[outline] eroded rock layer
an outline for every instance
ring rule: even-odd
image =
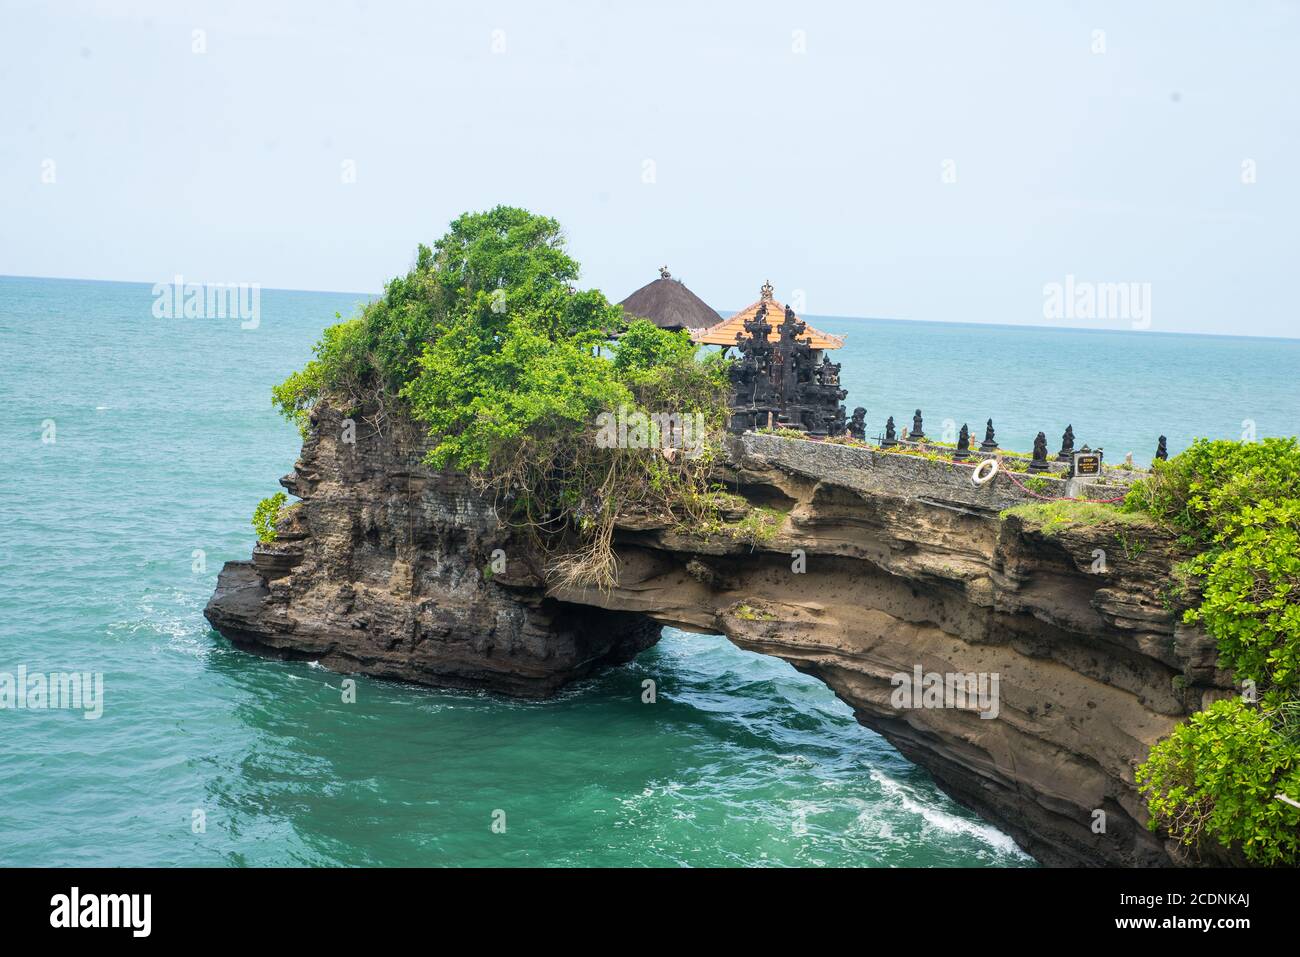
[[[331,669],[463,689],[482,689],[527,697],[544,697],[599,668],[626,662],[657,640],[660,628],[644,616],[556,600],[547,595],[528,558],[496,520],[494,510],[459,475],[434,472],[419,465],[425,446],[414,429],[400,421],[380,435],[364,420],[356,421],[354,442],[343,442],[343,420],[335,410],[322,407],[294,470],[280,484],[302,500],[281,519],[276,543],[256,548],[251,562],[227,562],[205,613],[212,626],[236,644],[264,654],[314,660]],[[493,552],[512,556],[503,575],[492,575]]]
[[[225,567],[206,613],[216,630],[253,651],[318,660],[327,668],[444,686],[542,697],[596,669],[628,660],[656,640],[661,623],[726,636],[742,647],[781,658],[826,682],[867,725],[928,771],[945,790],[1011,835],[1044,864],[1154,865],[1189,862],[1150,831],[1132,776],[1153,742],[1230,684],[1216,669],[1213,642],[1181,623],[1180,606],[1168,587],[1174,544],[1151,526],[1104,523],[1048,531],[998,512],[1026,497],[1004,478],[976,489],[962,467],[835,445],[750,434],[732,442],[726,478],[738,495],[783,514],[778,534],[756,546],[723,535],[699,536],[656,520],[629,515],[618,530],[619,583],[612,592],[546,588],[538,561],[461,475],[434,472],[419,464],[425,445],[411,426],[395,423],[381,435],[359,420],[355,443],[345,443],[339,413],[322,407],[295,469],[281,483],[302,501],[281,524],[279,541]],[[997,717],[983,718],[974,707],[898,707],[892,696],[901,674],[911,675],[922,673],[998,675]],[[493,573],[493,552],[505,567]]]

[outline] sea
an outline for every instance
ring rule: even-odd
[[[538,703],[356,677],[355,702],[345,702],[343,678],[312,664],[271,661],[236,651],[201,616],[223,562],[251,554],[253,508],[294,465],[300,438],[270,407],[269,388],[307,360],[321,328],[353,313],[365,294],[261,290],[258,321],[159,315],[151,284],[0,277],[0,675],[100,675],[103,695],[83,709],[0,707],[0,865],[666,866],[1034,867],[1008,836],[952,801],[818,682],[778,660],[739,650],[722,638],[666,629],[662,642],[632,661]],[[1054,442],[1068,423],[1084,443],[1146,463],[1162,433],[1174,454],[1196,436],[1294,435],[1300,415],[1300,341],[1088,330],[808,317],[819,329],[847,336],[839,360],[849,409],[863,405],[873,435],[891,414],[902,428],[919,407],[931,436],[992,419],[1003,447],[1027,450],[1040,429]],[[655,704],[641,703],[645,678],[658,684]]]

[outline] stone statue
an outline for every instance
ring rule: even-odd
[[[886,422],[885,435],[882,443],[882,447],[891,447],[897,445],[897,440],[894,420],[891,415]]]
[[[970,436],[968,426],[963,423],[958,438],[957,449],[953,457],[961,461],[967,459],[971,456],[970,447]]]
[[[865,441],[865,416],[867,410],[863,407],[856,407],[853,412],[852,417],[847,427],[849,435],[854,439],[858,441]]]
[[[1072,425],[1068,425],[1063,435],[1061,448],[1056,457],[1058,461],[1067,462],[1072,458],[1074,450],[1074,436]]]
[[[1166,461],[1168,458],[1167,443],[1166,436],[1160,435],[1158,441],[1158,447],[1155,456],[1155,460]]]
[[[769,338],[772,328],[767,319],[767,308],[764,304],[753,318],[744,324],[744,331],[736,335],[736,348],[740,355],[730,368],[729,376],[732,388],[730,430],[737,433],[765,426],[781,408],[777,403],[773,385],[773,360],[775,348]]]
[[[1047,459],[1048,454],[1047,441],[1044,433],[1040,431],[1035,439],[1033,447],[1033,458],[1028,468],[1029,472],[1041,472],[1048,471],[1049,467]]]
[[[925,439],[923,428],[922,411],[918,408],[914,414],[912,427],[909,434],[909,438],[913,441],[921,441]]]
[[[987,421],[985,437],[980,446],[981,451],[987,452],[996,450],[998,445],[995,439],[994,427],[991,418]]]

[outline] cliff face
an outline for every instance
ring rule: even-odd
[[[656,641],[660,629],[644,616],[557,601],[546,595],[527,555],[496,521],[494,510],[459,476],[436,473],[418,465],[426,447],[417,430],[400,421],[381,436],[362,420],[355,423],[356,443],[342,442],[343,418],[333,409],[321,408],[295,468],[280,484],[302,500],[280,524],[276,543],[256,548],[252,562],[227,562],[205,614],[213,627],[239,646],[270,655],[317,660],[326,668],[454,688],[491,690],[526,697],[544,697],[599,668],[626,662]],[[503,575],[491,574],[492,556],[497,548],[510,557]]]
[[[1177,850],[1148,831],[1132,771],[1176,721],[1228,687],[1207,636],[1179,624],[1181,609],[1166,595],[1173,545],[1160,531],[1141,525],[1074,525],[1052,534],[997,512],[1025,499],[1005,478],[975,489],[965,468],[841,446],[753,435],[733,441],[727,478],[739,495],[785,514],[777,537],[756,548],[724,538],[696,536],[632,515],[618,532],[619,582],[613,592],[548,590],[529,551],[497,523],[493,510],[459,476],[435,473],[418,465],[425,444],[408,425],[378,436],[359,422],[356,445],[343,444],[338,413],[321,408],[316,428],[284,486],[304,501],[281,526],[280,540],[247,562],[228,563],[206,613],[216,630],[251,650],[320,660],[325,667],[438,685],[540,697],[595,669],[627,660],[656,640],[660,623],[727,636],[742,647],[782,658],[825,681],[873,729],[930,772],[946,791],[1002,828],[1044,864],[1184,864]],[[982,718],[974,707],[898,707],[897,675],[912,675],[921,673],[997,675],[996,718]],[[496,548],[506,571],[487,574]]]

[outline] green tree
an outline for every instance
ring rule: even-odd
[[[618,325],[618,311],[598,292],[574,293],[569,286],[578,274],[578,263],[565,252],[562,230],[556,220],[502,205],[488,212],[464,214],[452,223],[448,232],[431,247],[420,244],[410,271],[387,282],[383,296],[365,306],[357,318],[328,328],[315,349],[315,359],[272,391],[275,406],[305,432],[309,408],[325,393],[354,406],[394,400],[419,371],[419,362],[427,346],[467,319],[485,336],[500,335],[512,316],[526,312],[545,320],[541,329],[556,336],[578,334],[597,325],[610,332]]]
[[[1270,438],[1257,443],[1199,440],[1172,461],[1156,463],[1152,475],[1131,489],[1124,507],[1149,512],[1202,550],[1180,569],[1200,586],[1201,601],[1184,615],[1188,623],[1201,623],[1218,644],[1220,666],[1232,672],[1236,680],[1253,682],[1256,700],[1225,700],[1193,716],[1153,749],[1136,778],[1148,801],[1152,827],[1162,827],[1185,843],[1195,844],[1207,837],[1239,846],[1250,859],[1261,863],[1296,863],[1299,857],[1300,810],[1276,797],[1300,798],[1297,757],[1300,753],[1300,452],[1295,439]]]
[[[715,432],[723,420],[727,387],[726,364],[716,355],[697,360],[697,348],[687,335],[666,332],[644,321],[625,322],[621,311],[596,290],[578,290],[579,264],[568,255],[558,222],[517,208],[499,207],[487,212],[462,214],[432,247],[420,246],[410,272],[387,283],[383,297],[365,307],[358,318],[326,329],[312,362],[274,389],[273,399],[282,412],[305,429],[312,406],[323,399],[354,409],[377,424],[390,413],[408,416],[426,427],[432,444],[426,460],[434,467],[461,469],[508,507],[508,517],[557,550],[573,551],[575,536],[581,545],[563,567],[565,581],[611,583],[613,570],[611,542],[614,517],[629,506],[695,515],[712,506],[707,483],[711,457],[664,456],[654,449],[604,449],[594,440],[597,415],[626,406],[673,413],[702,412]]]

